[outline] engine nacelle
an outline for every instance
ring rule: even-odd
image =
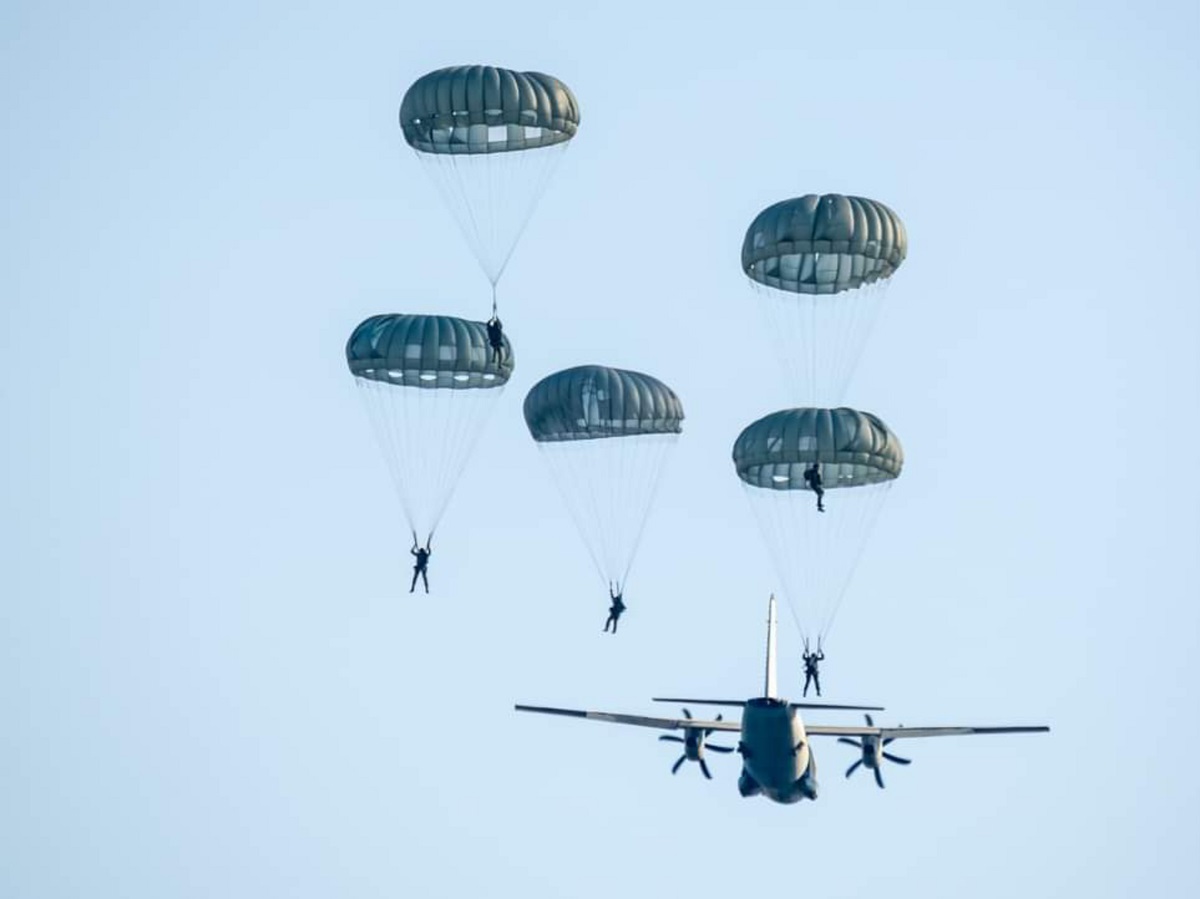
[[[881,767],[882,757],[882,745],[881,741],[878,737],[869,735],[862,738],[862,761],[865,767],[869,769],[876,769]]]
[[[692,761],[698,761],[703,758],[704,740],[706,733],[702,728],[685,728],[685,754],[688,759]]]
[[[738,788],[739,792],[742,797],[750,797],[762,794],[762,789],[758,782],[743,768],[738,780]]]

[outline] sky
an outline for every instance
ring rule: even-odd
[[[0,211],[0,674],[0,895],[26,897],[606,896],[794,890],[823,895],[1117,896],[1200,893],[1196,694],[1200,681],[1200,491],[1190,453],[1199,443],[1200,9],[1193,3],[829,4],[538,4],[218,3],[6,4],[0,12],[0,87],[6,119]],[[1051,735],[912,741],[881,792],[862,773],[844,780],[852,749],[820,742],[821,800],[785,807],[736,795],[736,757],[713,758],[711,784],[645,730],[514,714],[514,701],[662,715],[651,695],[750,696],[760,690],[765,604],[777,581],[728,456],[744,425],[788,401],[738,258],[744,228],[766,204],[805,193],[848,192],[882,200],[905,220],[910,243],[846,399],[882,416],[903,440],[907,460],[849,587],[823,669],[827,700],[886,705],[886,724],[1050,724]],[[395,123],[403,90],[427,70],[475,62],[554,73],[577,94],[583,122],[505,272],[499,293],[518,368],[440,526],[430,596],[411,595],[404,519],[343,359],[345,338],[366,315],[397,310],[487,317],[489,286]],[[608,598],[520,418],[524,392],[550,371],[589,362],[651,371],[678,391],[688,416],[640,546],[618,638],[600,634]],[[784,694],[800,693],[799,636],[785,614],[780,635]],[[859,723],[853,713],[808,714],[809,722]]]

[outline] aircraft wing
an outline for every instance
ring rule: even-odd
[[[987,727],[961,726],[931,727],[886,727],[806,725],[804,730],[811,735],[855,737],[872,736],[889,739],[984,734],[1022,733],[1049,732],[1050,728],[1046,726],[1009,726]]]
[[[731,721],[713,721],[684,718],[661,718],[602,712],[522,705],[518,704],[513,707],[519,711],[531,712],[604,721],[615,723],[670,730],[685,730],[691,728],[699,728],[716,731],[740,731],[740,723]]]

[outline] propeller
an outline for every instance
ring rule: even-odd
[[[676,774],[685,761],[690,759],[698,762],[705,778],[711,780],[712,776],[704,758],[704,749],[720,753],[734,752],[733,748],[706,743],[707,738],[714,730],[710,728],[690,727],[685,726],[685,737],[670,735],[663,735],[657,738],[661,741],[680,743],[684,745],[684,752],[676,761],[671,769],[672,775]],[[692,720],[693,716],[687,708],[682,708],[685,719]],[[718,714],[714,720],[723,721],[722,715]]]
[[[894,738],[887,738],[880,741],[879,737],[871,735],[863,737],[862,741],[840,736],[838,742],[856,747],[861,751],[862,757],[851,765],[846,771],[845,775],[848,779],[860,766],[864,765],[873,771],[875,780],[879,788],[885,788],[880,769],[880,760],[884,759],[898,764],[905,765],[911,764],[911,760],[897,756],[884,750],[886,746],[892,742]],[[866,713],[865,718],[868,726],[873,727],[873,721],[870,715]]]

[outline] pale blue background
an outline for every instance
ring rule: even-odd
[[[830,896],[1123,896],[1200,891],[1197,738],[1200,494],[1197,489],[1200,13],[1194,2],[950,4],[598,4],[403,3],[6,4],[0,13],[2,448],[0,540],[0,895],[16,897],[643,896],[789,893]],[[712,784],[644,731],[515,715],[514,700],[648,712],[655,692],[748,696],[760,688],[764,601],[776,582],[727,456],[740,427],[786,400],[737,257],[744,226],[768,202],[806,192],[852,191],[888,202],[907,222],[911,245],[848,396],[883,417],[903,437],[908,461],[851,586],[825,668],[829,699],[887,704],[888,723],[1051,723],[1053,735],[907,743],[913,766],[888,769],[888,791],[841,775],[853,752],[823,741],[821,801],[785,808],[736,796],[736,759],[716,758]],[[469,61],[554,72],[579,95],[584,123],[501,282],[503,310],[519,370],[440,530],[431,597],[409,598],[404,522],[342,358],[344,338],[366,314],[396,310],[487,316],[487,284],[394,122],[404,87],[428,69]],[[690,417],[635,566],[619,638],[600,635],[607,599],[519,417],[523,392],[546,372],[586,361],[648,369],[678,389]],[[797,634],[785,616],[783,678],[794,697],[799,675]]]

